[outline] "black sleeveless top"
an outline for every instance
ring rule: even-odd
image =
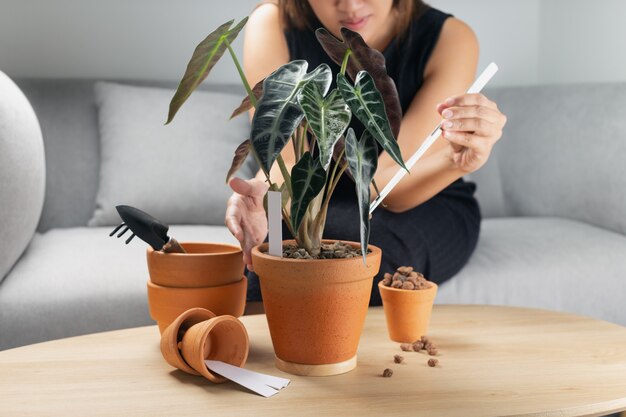
[[[383,52],[386,61],[387,73],[394,81],[399,94],[402,111],[406,112],[416,94],[423,84],[424,70],[438,39],[445,20],[451,15],[428,6],[425,11],[412,22],[406,34],[401,38],[394,38]],[[340,66],[331,60],[321,46],[312,30],[289,29],[285,31],[285,35],[290,55],[290,60],[303,59],[309,62],[308,71],[311,71],[324,62],[329,65],[333,74],[331,89],[336,87],[335,77],[340,70]],[[342,175],[333,195],[331,201],[337,199],[347,199],[356,200],[356,194],[354,182],[346,175]],[[454,194],[460,193],[472,196],[475,190],[475,185],[459,179],[445,189],[454,188]],[[358,139],[364,128],[361,123],[354,116],[351,123]],[[314,27],[320,27],[324,26],[315,18]],[[407,160],[411,155],[402,155]],[[383,151],[379,144],[379,152]],[[333,161],[329,169],[333,169]]]

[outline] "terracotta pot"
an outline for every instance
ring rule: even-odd
[[[288,259],[267,255],[267,244],[263,244],[252,249],[253,266],[259,277],[262,296],[276,358],[276,366],[283,371],[303,375],[330,375],[349,371],[356,366],[356,354],[370,298],[373,278],[380,270],[381,250],[371,244],[366,266],[361,257],[342,259]],[[345,242],[357,248],[361,245],[355,242]],[[294,243],[293,239],[283,243]],[[330,239],[323,243],[333,243]]]
[[[400,289],[384,286],[381,281],[378,285],[382,300],[390,339],[397,342],[406,343],[412,343],[427,333],[432,310],[438,287],[435,283],[431,283],[431,287],[427,289],[415,290],[408,290]]]
[[[181,314],[190,309],[196,307],[208,309],[218,315],[231,315],[237,317],[242,315],[245,308],[247,284],[247,280],[244,275],[238,282],[221,286],[198,288],[174,288],[157,285],[149,281],[147,282],[149,311],[151,316],[157,323],[161,332]]]
[[[208,310],[201,308],[193,308],[186,311],[179,316],[163,331],[160,344],[161,352],[165,360],[172,366],[190,374],[199,375],[199,373],[189,366],[185,361],[181,355],[180,349],[183,337],[187,330],[194,325],[199,323],[216,317],[214,313]]]
[[[194,325],[184,334],[181,349],[181,353],[186,363],[190,365],[197,372],[213,382],[220,383],[227,381],[224,377],[214,374],[206,367],[204,360],[208,359],[220,361],[240,367],[244,365],[248,357],[249,343],[247,331],[241,322],[232,316],[222,315]]]
[[[166,253],[155,251],[149,245],[147,251],[147,262],[151,281],[158,285],[169,287],[181,287],[185,288],[219,286],[239,281],[244,271],[243,257],[241,247],[232,245],[217,243],[200,243],[180,242],[181,245],[188,253]]]

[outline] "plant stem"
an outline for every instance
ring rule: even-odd
[[[306,123],[303,123],[300,128],[301,128],[300,135],[300,157],[304,156],[305,151],[306,131]]]
[[[226,45],[239,74],[241,80],[246,90],[252,106],[256,109],[257,105],[257,101],[247,80],[235,53],[227,39],[224,39]],[[252,145],[251,147],[252,153],[261,169],[264,173],[269,184],[269,189],[275,191],[279,190],[276,184],[272,182],[269,174],[264,168],[256,151]],[[296,234],[293,229],[285,208],[282,208],[282,214],[283,220],[287,226],[292,236],[296,239]],[[281,168],[285,181],[289,181],[288,186],[291,195],[291,188],[290,177],[283,172],[283,166],[286,172],[286,167],[280,155],[279,154],[277,159]]]
[[[225,37],[224,41],[228,49],[232,59],[238,71],[240,77],[245,88],[247,92],[251,103],[255,109],[257,105],[256,99],[242,69],[240,64],[235,54],[235,53],[227,39]]]
[[[331,187],[328,193],[327,194],[327,201],[329,201],[331,196],[339,181],[343,172],[347,169],[348,165],[347,163],[342,166],[342,167],[331,185]]]
[[[277,161],[285,182],[287,186],[288,193],[290,197],[293,197],[291,181],[290,174],[283,159],[280,153],[277,157]]]
[[[345,152],[345,148],[344,148],[339,155],[331,173],[329,185],[327,188],[326,193],[326,200],[330,198],[329,190],[330,192],[330,186],[333,182],[337,171],[337,168],[342,159]]]
[[[232,59],[236,67],[239,74],[241,80],[246,90],[252,106],[256,109],[257,105],[256,99],[238,60],[235,53],[227,39],[225,37],[224,41],[228,49]],[[255,159],[259,166],[265,174],[266,178],[270,185],[270,187],[274,185],[270,178],[269,172],[267,172],[262,164],[260,159],[254,147],[255,146],[251,146],[251,150]]]
[[[340,73],[343,75],[344,75],[346,70],[349,58],[352,53],[351,49],[347,49],[344,55],[341,67]]]
[[[298,157],[298,153],[299,145],[297,138],[297,129],[296,132],[293,133],[291,137],[291,142],[293,147],[295,159],[296,164],[297,163],[299,159]]]
[[[330,184],[327,189],[326,197],[322,204],[322,205],[313,222],[313,230],[312,234],[322,236],[326,219],[328,209],[331,197],[343,173],[347,169],[348,165],[347,163],[342,166],[336,178],[331,179]],[[333,176],[335,174],[333,171]]]
[[[294,231],[289,217],[285,209],[283,207],[282,211],[283,219],[293,238],[295,239],[297,238],[297,234]]]

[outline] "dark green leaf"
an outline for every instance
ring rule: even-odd
[[[291,208],[291,220],[293,229],[297,233],[310,202],[315,198],[324,187],[326,179],[326,173],[320,163],[319,159],[313,160],[310,152],[306,152],[300,160],[293,167],[291,172],[292,188],[293,194]]]
[[[383,98],[385,105],[385,109],[394,137],[397,138],[399,133],[402,119],[402,110],[397,89],[395,83],[392,78],[388,76],[386,68],[384,55],[379,51],[368,46],[359,34],[346,28],[342,28],[341,33],[343,38],[352,51],[353,56],[356,62],[362,66],[361,70],[365,70],[371,75],[374,80],[376,87],[380,92]],[[355,81],[359,70],[354,71],[352,66],[348,66],[349,73],[352,79]]]
[[[247,139],[238,146],[235,152],[231,166],[227,174],[226,182],[227,184],[235,172],[239,169],[246,159],[249,153],[251,147],[251,143],[249,139]]]
[[[369,215],[370,199],[370,186],[377,168],[378,156],[378,148],[375,140],[369,131],[365,130],[359,142],[357,142],[354,132],[350,127],[346,136],[346,155],[348,162],[348,167],[355,180],[358,200],[360,219],[360,232],[361,244],[363,255],[363,262],[366,263],[367,247],[369,239],[370,225]]]
[[[402,157],[400,149],[391,130],[385,111],[380,92],[377,90],[372,78],[366,71],[360,71],[357,76],[355,86],[352,86],[345,76],[341,74],[337,74],[337,86],[343,98],[349,106],[352,111],[371,133],[376,140],[398,165],[408,170],[405,165]]]
[[[298,92],[299,94],[301,90],[307,83],[312,82],[318,86],[319,90],[324,97],[327,94],[329,89],[332,82],[332,71],[327,64],[320,64],[316,69],[305,75],[300,84]]]
[[[324,63],[310,73],[306,74],[308,63],[302,60],[296,60],[282,66],[264,80],[263,87],[264,93],[259,101],[252,121],[251,136],[252,144],[260,159],[262,167],[269,172],[273,163],[282,150],[301,121],[304,115],[297,101],[297,96],[305,85],[310,81],[316,84],[325,95],[330,85],[332,73],[329,67]]]
[[[341,32],[344,42],[338,40],[324,29],[320,28],[316,31],[316,35],[323,48],[332,60],[340,66],[347,49],[351,52],[346,71],[352,80],[356,80],[358,72],[365,69],[374,79],[377,89],[381,92],[385,105],[386,112],[389,120],[394,137],[398,138],[402,116],[402,110],[395,82],[387,74],[384,55],[377,50],[369,47],[358,33],[342,27]]]
[[[249,110],[253,107],[249,97],[250,96],[246,95],[238,108],[234,110],[229,119],[231,119]],[[252,92],[257,102],[263,94],[263,83],[264,79],[260,81],[253,87]]]
[[[227,42],[231,45],[247,21],[247,17],[230,30],[230,28],[234,21],[232,20],[223,24],[205,38],[196,48],[189,62],[186,70],[175,94],[170,103],[168,118],[166,124],[170,123],[179,109],[197,87],[208,75],[211,70],[223,55],[227,48]]]
[[[320,153],[319,158],[324,169],[327,170],[332,158],[334,146],[348,126],[351,118],[351,114],[350,110],[340,95],[337,90],[333,90],[327,97],[323,97],[316,83],[307,83],[299,96],[299,101],[304,112],[309,126],[314,133],[317,139],[317,143]]]

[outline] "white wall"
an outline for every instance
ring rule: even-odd
[[[458,0],[432,0],[427,3],[464,21],[475,31],[480,43],[480,57],[477,74],[479,73],[492,61],[497,63],[500,69],[490,85],[522,85],[537,84],[539,80],[539,56],[538,51],[540,27],[540,0],[482,0],[478,1]]]
[[[541,29],[539,51],[539,71],[542,83],[563,83],[585,81],[593,82],[626,81],[626,0],[603,0],[594,2],[565,0],[550,0],[543,2],[541,13]]]
[[[0,70],[17,77],[33,77],[179,80],[196,44],[218,25],[232,18],[239,19],[251,11],[258,0],[169,0],[0,0]],[[622,0],[598,0],[594,2],[578,0],[431,0],[430,4],[465,20],[476,32],[481,44],[479,71],[493,60],[502,68],[491,85],[525,85],[585,81],[626,81],[626,54],[623,42],[626,37],[626,25],[619,25],[626,17],[626,3]],[[239,82],[230,59],[223,59],[211,75],[211,80]],[[240,38],[234,47],[240,54],[241,42]]]
[[[183,74],[187,63],[196,45],[217,26],[231,19],[239,19],[250,13],[257,0],[177,0],[0,0],[0,69],[12,76],[29,77],[53,77],[57,78],[76,77],[88,78],[178,80]],[[224,58],[217,66],[211,76],[214,81],[237,80],[232,63]],[[233,45],[240,51],[241,38]]]

